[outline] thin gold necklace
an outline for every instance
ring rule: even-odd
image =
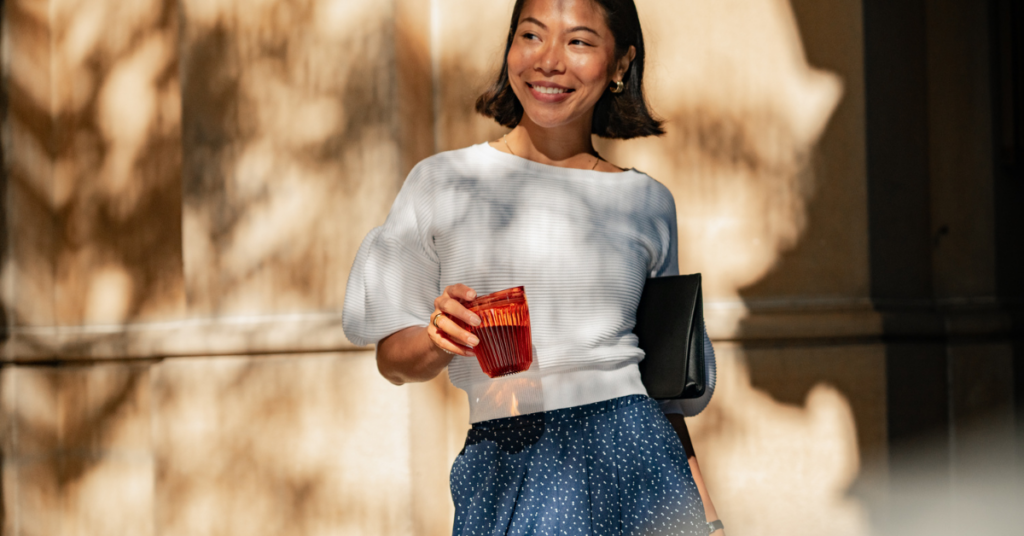
[[[513,156],[517,156],[511,148],[507,142],[507,134],[502,136],[502,140],[508,150]],[[595,162],[593,166],[590,170],[595,170],[597,165],[601,159],[599,155],[595,155]]]

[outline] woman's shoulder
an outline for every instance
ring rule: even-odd
[[[478,158],[473,155],[472,146],[465,148],[440,152],[420,160],[412,169],[407,176],[402,187],[403,191],[415,192],[418,196],[434,194],[460,184],[462,178],[473,175],[479,168]]]
[[[468,167],[474,167],[479,164],[480,156],[480,148],[478,144],[463,148],[439,152],[425,158],[416,164],[412,170],[412,174],[418,174],[447,173],[454,171],[464,170]]]
[[[649,195],[656,203],[668,205],[674,211],[675,202],[674,197],[669,187],[664,184],[647,173],[634,168],[630,168],[627,172],[631,172],[642,178],[642,182],[649,193]]]

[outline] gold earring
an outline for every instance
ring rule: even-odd
[[[625,83],[620,80],[616,81],[613,81],[613,85],[610,89],[611,92],[615,94],[619,94],[624,91]]]

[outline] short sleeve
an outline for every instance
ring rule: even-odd
[[[716,360],[713,346],[707,334],[706,327],[704,327],[704,352],[707,383],[704,394],[700,397],[692,399],[682,399],[659,401],[664,414],[681,414],[687,417],[692,417],[697,415],[706,408],[714,392],[716,383]]]
[[[422,171],[417,167],[410,174],[399,193],[384,224],[370,231],[359,248],[347,283],[342,322],[346,338],[358,345],[375,344],[380,340],[407,327],[426,326],[434,307],[433,300],[439,295],[440,265],[434,250],[430,222],[430,199]]]

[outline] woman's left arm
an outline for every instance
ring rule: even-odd
[[[667,414],[666,416],[672,425],[679,437],[686,452],[688,461],[692,475],[703,503],[707,522],[711,522],[720,519],[716,511],[702,476],[685,420],[684,416],[680,414]],[[720,529],[714,533],[714,536],[725,536],[725,529]]]

